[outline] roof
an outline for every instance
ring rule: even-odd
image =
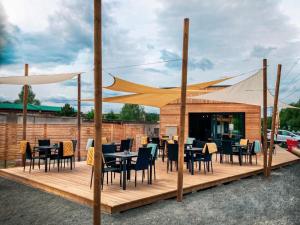
[[[61,107],[54,106],[36,105],[28,104],[27,106],[27,110],[32,111],[40,111],[55,112],[59,112],[61,111]],[[15,110],[23,110],[23,104],[11,103],[0,103],[0,111],[1,109],[5,109],[10,110],[8,109]]]

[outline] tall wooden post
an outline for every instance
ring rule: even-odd
[[[23,128],[22,140],[26,140],[27,136],[26,134],[27,122],[27,110],[28,94],[28,85],[24,85],[23,96]],[[25,76],[28,76],[28,64],[25,64]],[[23,166],[25,163],[25,154],[23,154],[22,156],[22,160]]]
[[[267,158],[268,154],[267,139],[267,59],[263,59],[263,160],[264,176],[267,176]]]
[[[94,100],[95,112],[94,125],[95,129],[94,136],[94,191],[93,214],[93,225],[101,225],[101,197],[100,178],[102,171],[102,138],[102,102],[102,30],[101,26],[102,22],[101,13],[101,0],[94,0]]]
[[[27,109],[28,93],[28,85],[24,85],[23,100],[23,137],[22,135],[23,140],[26,140],[26,134],[27,118]],[[28,76],[28,64],[25,64],[25,76]]]
[[[268,168],[267,175],[270,176],[271,172],[272,162],[273,148],[274,144],[275,128],[276,120],[278,115],[277,110],[278,112],[278,105],[279,91],[280,87],[281,71],[282,65],[280,64],[278,64],[277,73],[277,77],[275,91],[274,104],[273,108],[272,123],[271,131],[270,144],[269,157],[268,164]]]
[[[184,22],[183,40],[183,44],[182,71],[181,92],[181,98],[180,119],[180,127],[179,144],[178,165],[177,191],[177,202],[181,202],[183,198],[183,175],[184,153],[184,144],[185,124],[186,102],[187,77],[188,54],[188,50],[189,28],[189,19],[185,17]]]
[[[78,161],[82,160],[81,159],[80,147],[81,145],[81,74],[78,74],[77,80],[78,82],[77,87],[78,87],[77,110],[77,143],[78,157]]]

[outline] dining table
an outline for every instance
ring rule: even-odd
[[[202,154],[203,148],[193,147],[188,147],[188,145],[185,149],[185,151],[189,161],[188,165],[190,173],[192,174],[190,175],[194,175],[194,164],[195,154]]]
[[[110,157],[118,159],[120,159],[122,174],[122,189],[125,190],[126,190],[126,182],[130,177],[130,171],[127,171],[132,159],[137,157],[138,156],[138,152],[131,152],[127,151],[129,152],[122,152],[108,153],[104,154],[104,157]]]
[[[52,150],[54,150],[58,149],[58,145],[51,145],[47,146],[37,146],[34,148],[35,152],[38,152],[40,154],[44,154],[45,156],[45,172],[49,171],[48,170],[48,159],[51,155],[52,154]]]

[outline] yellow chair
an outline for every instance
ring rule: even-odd
[[[178,142],[179,138],[179,136],[175,135],[177,136],[173,136],[173,140]]]
[[[247,146],[249,142],[249,140],[247,139],[240,139],[240,146]]]
[[[141,145],[147,145],[148,143],[148,137],[146,136],[142,136],[141,139]]]

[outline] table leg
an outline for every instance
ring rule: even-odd
[[[48,168],[47,170],[48,166],[48,162],[47,164],[48,159],[47,161],[47,156],[45,156],[45,172],[47,172]]]
[[[150,184],[152,184],[152,169],[153,163],[151,159],[150,170],[150,182],[149,180]]]
[[[191,172],[193,176],[194,174],[194,155],[195,154],[191,153],[191,161],[192,163],[191,168],[192,172]]]
[[[126,159],[123,159],[122,162],[123,166],[122,164],[123,168],[123,190],[126,190],[126,181],[127,183],[126,179],[126,175],[127,177],[126,172],[127,172],[126,165]]]

